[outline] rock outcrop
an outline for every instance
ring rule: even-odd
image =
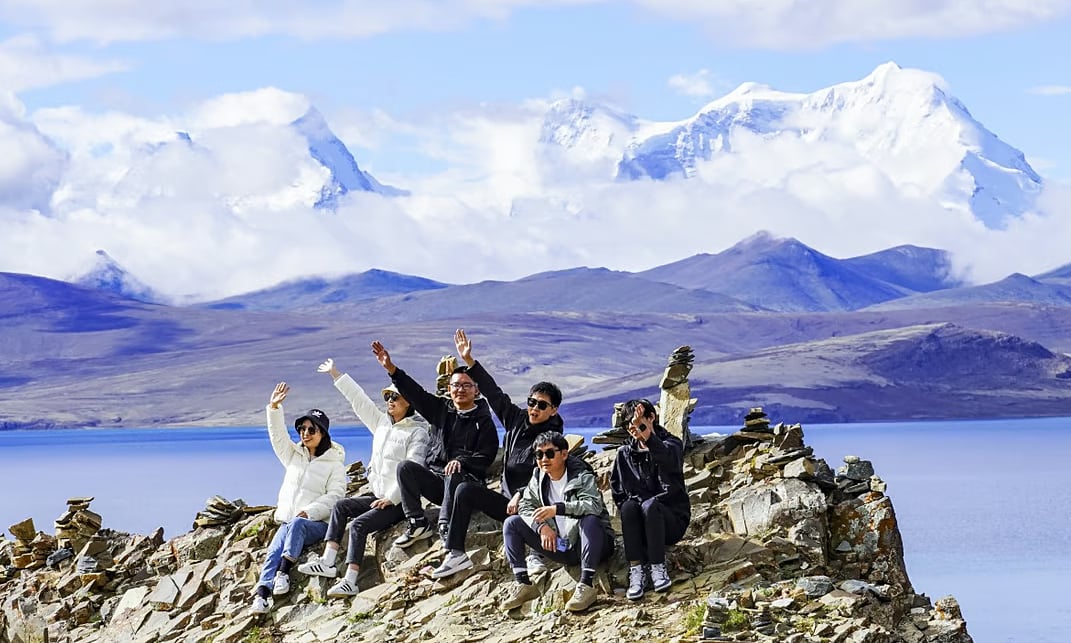
[[[293,589],[265,615],[250,614],[251,592],[273,528],[271,513],[214,497],[193,531],[163,543],[160,533],[149,537],[96,528],[91,516],[72,517],[71,511],[88,511],[86,501],[64,514],[64,529],[76,522],[84,525],[79,553],[48,562],[48,555],[60,550],[58,540],[23,522],[10,528],[15,541],[0,540],[0,642],[121,642],[413,641],[671,641],[722,640],[803,643],[971,643],[956,600],[948,596],[935,602],[915,591],[908,578],[895,512],[870,462],[849,455],[835,472],[804,443],[801,425],[771,424],[761,409],[752,409],[743,429],[730,435],[699,437],[685,455],[686,482],[693,504],[693,519],[684,539],[670,550],[668,564],[674,582],[669,591],[633,602],[626,600],[627,572],[619,536],[617,552],[597,576],[598,600],[590,610],[575,615],[562,609],[578,579],[578,568],[554,568],[539,577],[540,598],[507,615],[496,608],[511,577],[502,553],[500,525],[484,518],[473,522],[467,544],[474,567],[438,582],[426,574],[444,553],[438,541],[424,541],[405,551],[389,547],[401,526],[371,537],[359,584],[365,590],[352,599],[326,599],[331,580],[292,573]],[[615,452],[580,449],[606,483]]]

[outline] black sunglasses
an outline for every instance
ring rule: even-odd
[[[546,410],[550,405],[549,403],[543,400],[540,400],[533,397],[527,397],[527,406],[530,408],[537,407],[541,411]]]
[[[318,426],[313,425],[309,425],[311,426],[306,426],[298,427],[297,431],[299,434],[306,433],[311,435],[316,434],[319,430]]]
[[[398,400],[401,396],[396,393],[388,393],[384,395],[384,402],[393,402]]]
[[[552,459],[561,449],[552,448],[544,450],[537,449],[534,451],[536,460],[545,459]]]

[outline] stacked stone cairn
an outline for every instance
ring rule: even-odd
[[[226,525],[237,521],[245,515],[246,503],[240,498],[232,502],[216,494],[207,500],[205,508],[196,514],[193,524],[193,528]]]
[[[54,521],[55,532],[59,547],[71,549],[75,551],[80,549],[98,532],[102,523],[102,517],[88,508],[94,497],[73,497],[66,501],[67,507],[66,511]]]
[[[449,397],[449,382],[451,375],[458,365],[456,356],[448,355],[442,357],[437,365],[436,371],[437,375],[436,380],[436,395],[443,397]]]
[[[19,570],[32,570],[44,567],[49,551],[42,551],[43,540],[36,537],[38,536],[32,519],[28,518],[9,527],[9,532],[16,538],[10,547],[10,557],[12,566]]]
[[[356,461],[348,465],[346,473],[347,477],[347,488],[346,495],[350,497],[358,495],[363,487],[368,484],[367,473],[366,468],[361,461]]]

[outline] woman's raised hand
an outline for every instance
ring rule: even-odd
[[[334,365],[333,358],[328,358],[317,367],[317,371],[321,373],[329,373],[333,379],[336,380],[341,376],[341,374]]]
[[[272,408],[278,408],[288,395],[290,388],[285,382],[280,382],[275,387],[270,397],[269,404]]]

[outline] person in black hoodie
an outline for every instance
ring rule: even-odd
[[[517,513],[521,496],[532,476],[536,463],[532,442],[543,432],[562,433],[564,424],[557,412],[563,398],[560,389],[551,382],[538,382],[530,388],[526,402],[527,408],[513,404],[510,397],[500,389],[492,377],[472,355],[472,345],[463,329],[457,329],[454,338],[457,352],[468,368],[467,373],[475,382],[506,430],[503,440],[504,460],[500,493],[474,482],[464,482],[456,489],[446,541],[447,554],[442,562],[432,573],[432,578],[444,578],[471,567],[472,563],[465,551],[465,537],[474,511],[480,511],[500,522]],[[547,564],[537,553],[528,557],[529,567],[534,574]]]
[[[652,403],[644,398],[626,402],[622,415],[626,420],[630,440],[618,449],[611,474],[611,491],[621,519],[625,553],[630,566],[627,599],[636,600],[643,596],[645,588],[645,566],[649,565],[652,588],[656,591],[667,591],[672,584],[665,566],[665,547],[680,541],[690,523],[690,503],[683,478],[683,443],[659,424],[657,414]]]
[[[440,505],[438,527],[440,535],[445,538],[456,488],[465,481],[484,486],[487,472],[497,453],[498,446],[497,431],[486,402],[477,400],[479,389],[465,367],[456,367],[450,378],[448,399],[429,393],[402,370],[394,365],[387,350],[378,340],[372,343],[372,350],[380,364],[384,367],[399,392],[430,425],[430,436],[426,464],[407,460],[398,466],[397,473],[403,510],[408,521],[407,531],[394,541],[394,545],[405,548],[434,534],[425,516],[422,505],[422,497]]]

